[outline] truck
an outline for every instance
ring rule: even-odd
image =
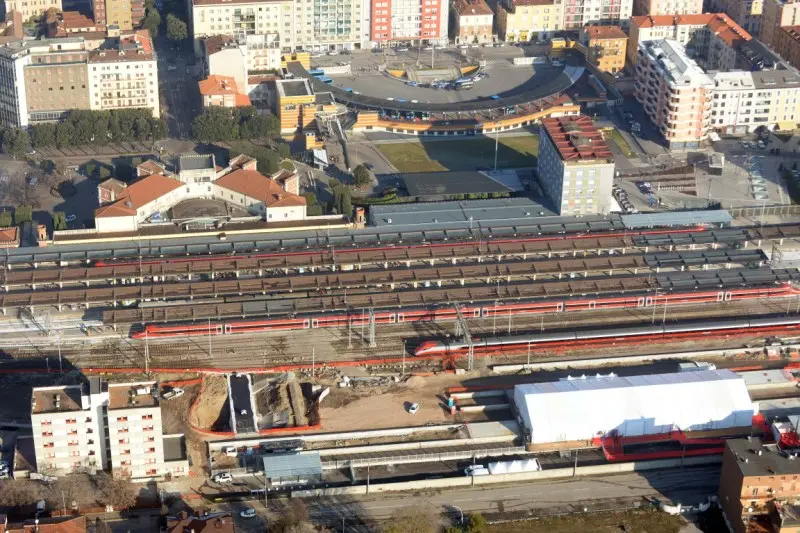
[[[494,462],[490,462],[487,467],[488,470],[491,475],[514,473],[533,472],[542,470],[541,464],[539,463],[538,459],[532,458],[533,459],[514,460]]]

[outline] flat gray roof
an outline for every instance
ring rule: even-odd
[[[215,166],[213,155],[183,155],[179,157],[179,166],[180,170],[197,170],[214,168]]]
[[[728,224],[732,222],[733,218],[728,211],[722,210],[711,210],[709,211],[696,211],[674,212],[655,213],[624,215],[621,216],[622,223],[628,228],[636,228],[658,226],[689,226],[699,224]]]
[[[526,198],[508,198],[506,199],[472,200],[407,204],[398,204],[386,206],[370,206],[370,217],[373,224],[385,229],[389,226],[400,225],[418,225],[433,224],[443,227],[450,225],[457,225],[461,226],[480,223],[516,223],[516,221],[530,223],[567,222],[566,218],[557,216],[555,212],[532,199]],[[592,217],[583,217],[583,221]]]
[[[297,80],[279,80],[277,85],[284,96],[291,97],[313,95],[311,88],[306,79],[299,79]]]
[[[185,436],[182,434],[177,435],[163,435],[163,448],[165,461],[175,461],[187,459],[185,440]]]
[[[401,178],[404,182],[409,196],[432,196],[443,195],[510,192],[512,189],[493,179],[485,173],[476,171],[452,171],[450,172],[433,172],[402,174]]]
[[[268,454],[263,457],[263,464],[265,476],[271,479],[290,478],[322,475],[322,468],[320,455],[317,451],[313,453],[295,454]]]

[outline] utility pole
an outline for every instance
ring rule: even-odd
[[[312,380],[315,374],[315,347],[312,347]]]
[[[57,328],[57,341],[58,349],[59,365],[60,373],[63,373],[62,357],[61,348],[61,330]]]
[[[494,168],[495,172],[497,169],[498,158],[499,140],[499,128],[495,128],[495,141],[496,139],[495,147]]]
[[[208,318],[208,349],[209,357],[213,362],[212,348],[211,333],[211,329],[210,318]]]
[[[402,351],[402,368],[401,375],[405,375],[405,363],[406,347],[406,343],[405,339],[403,339],[402,344],[403,344]]]

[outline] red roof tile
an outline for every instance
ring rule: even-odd
[[[631,18],[632,24],[639,28],[648,28],[662,26],[677,26],[684,25],[705,26],[732,47],[742,42],[751,40],[752,36],[726,14],[722,13],[709,13],[705,14],[675,15],[649,16],[636,16]]]
[[[591,118],[583,115],[576,116],[553,118],[545,118],[541,120],[541,124],[556,147],[563,161],[576,161],[609,160],[613,158],[613,154],[608,147],[601,134],[595,127]]]
[[[214,95],[222,95],[235,94],[239,93],[237,83],[233,77],[217,75],[210,75],[207,79],[201,80],[198,84],[200,93],[205,96]]]
[[[590,39],[626,39],[628,37],[620,27],[616,26],[601,26],[593,25],[591,26],[586,26],[584,30]]]
[[[454,8],[459,15],[459,16],[482,15],[492,15],[493,11],[489,7],[484,0],[457,0],[454,4]]]
[[[134,216],[139,208],[182,186],[182,182],[157,174],[153,174],[138,179],[121,191],[116,202],[107,206],[98,208],[95,212],[96,217]]]
[[[286,191],[273,180],[256,171],[239,169],[229,173],[217,179],[214,183],[219,186],[264,202],[269,207],[280,207],[303,206],[307,204],[304,197],[292,194]]]

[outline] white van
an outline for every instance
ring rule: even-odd
[[[485,466],[481,465],[474,465],[466,468],[464,471],[465,476],[479,476],[490,475],[489,470]]]

